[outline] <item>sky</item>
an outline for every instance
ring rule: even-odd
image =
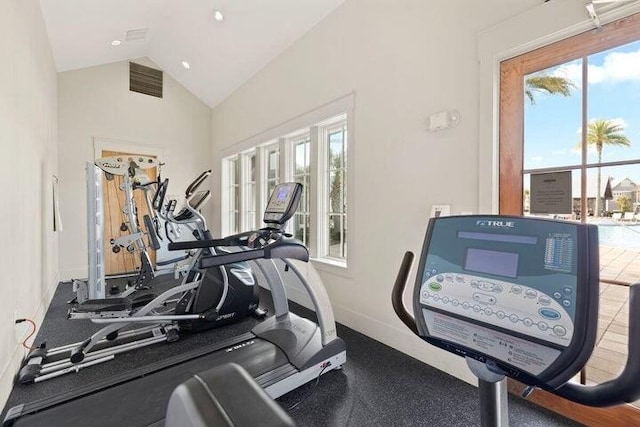
[[[614,120],[623,126],[625,135],[631,140],[630,147],[605,146],[602,152],[602,162],[637,159],[640,161],[640,41],[595,54],[588,57],[588,86],[587,90],[588,106],[588,119],[607,119]],[[544,74],[566,77],[575,85],[569,97],[534,92],[535,106],[525,99],[525,121],[524,168],[529,169],[580,164],[581,160],[578,143],[580,139],[582,96],[581,92],[582,60],[577,60],[543,71]],[[614,176],[614,183],[628,177],[640,185],[640,164],[631,166],[623,166],[602,169],[602,176]],[[588,152],[588,163],[597,163],[597,152],[593,149]],[[579,172],[573,172],[574,179],[579,179]],[[529,184],[525,179],[525,189]]]

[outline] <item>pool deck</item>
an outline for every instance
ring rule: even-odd
[[[598,330],[595,350],[587,365],[586,371],[588,382],[601,383],[614,378],[622,369],[626,361],[628,339],[629,287],[624,285],[600,283],[600,304],[598,320]],[[607,279],[630,283],[640,282],[640,249],[628,249],[600,246],[601,279]],[[633,404],[640,407],[640,401]]]

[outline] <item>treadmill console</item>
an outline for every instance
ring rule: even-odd
[[[414,294],[414,310],[420,336],[438,347],[485,363],[493,371],[524,380],[529,384],[544,383],[556,387],[564,383],[584,365],[594,346],[596,329],[599,280],[597,242],[597,226],[532,218],[496,216],[461,216],[431,219],[421,257]]]
[[[297,209],[302,191],[302,184],[294,182],[280,183],[275,187],[270,197],[263,217],[263,221],[268,224],[272,224],[283,225],[292,217]]]

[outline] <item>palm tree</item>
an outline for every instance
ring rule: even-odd
[[[525,78],[525,94],[531,103],[531,105],[535,105],[534,92],[545,92],[548,94],[553,95],[558,94],[567,97],[571,95],[571,88],[576,87],[569,79],[562,77],[539,74]]]
[[[624,133],[624,127],[619,123],[613,120],[607,119],[593,119],[588,124],[586,141],[588,145],[595,147],[598,155],[598,163],[601,163],[602,157],[602,150],[605,145],[616,146],[630,146],[630,141]],[[600,209],[601,169],[598,167],[597,176],[597,191],[594,216],[599,216]],[[579,146],[582,146],[579,141]]]

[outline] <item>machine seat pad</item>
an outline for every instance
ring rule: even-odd
[[[165,427],[243,426],[278,427],[291,427],[296,426],[288,414],[273,400],[267,394],[242,367],[234,363],[228,363],[197,374],[177,387],[170,398],[165,421]]]

